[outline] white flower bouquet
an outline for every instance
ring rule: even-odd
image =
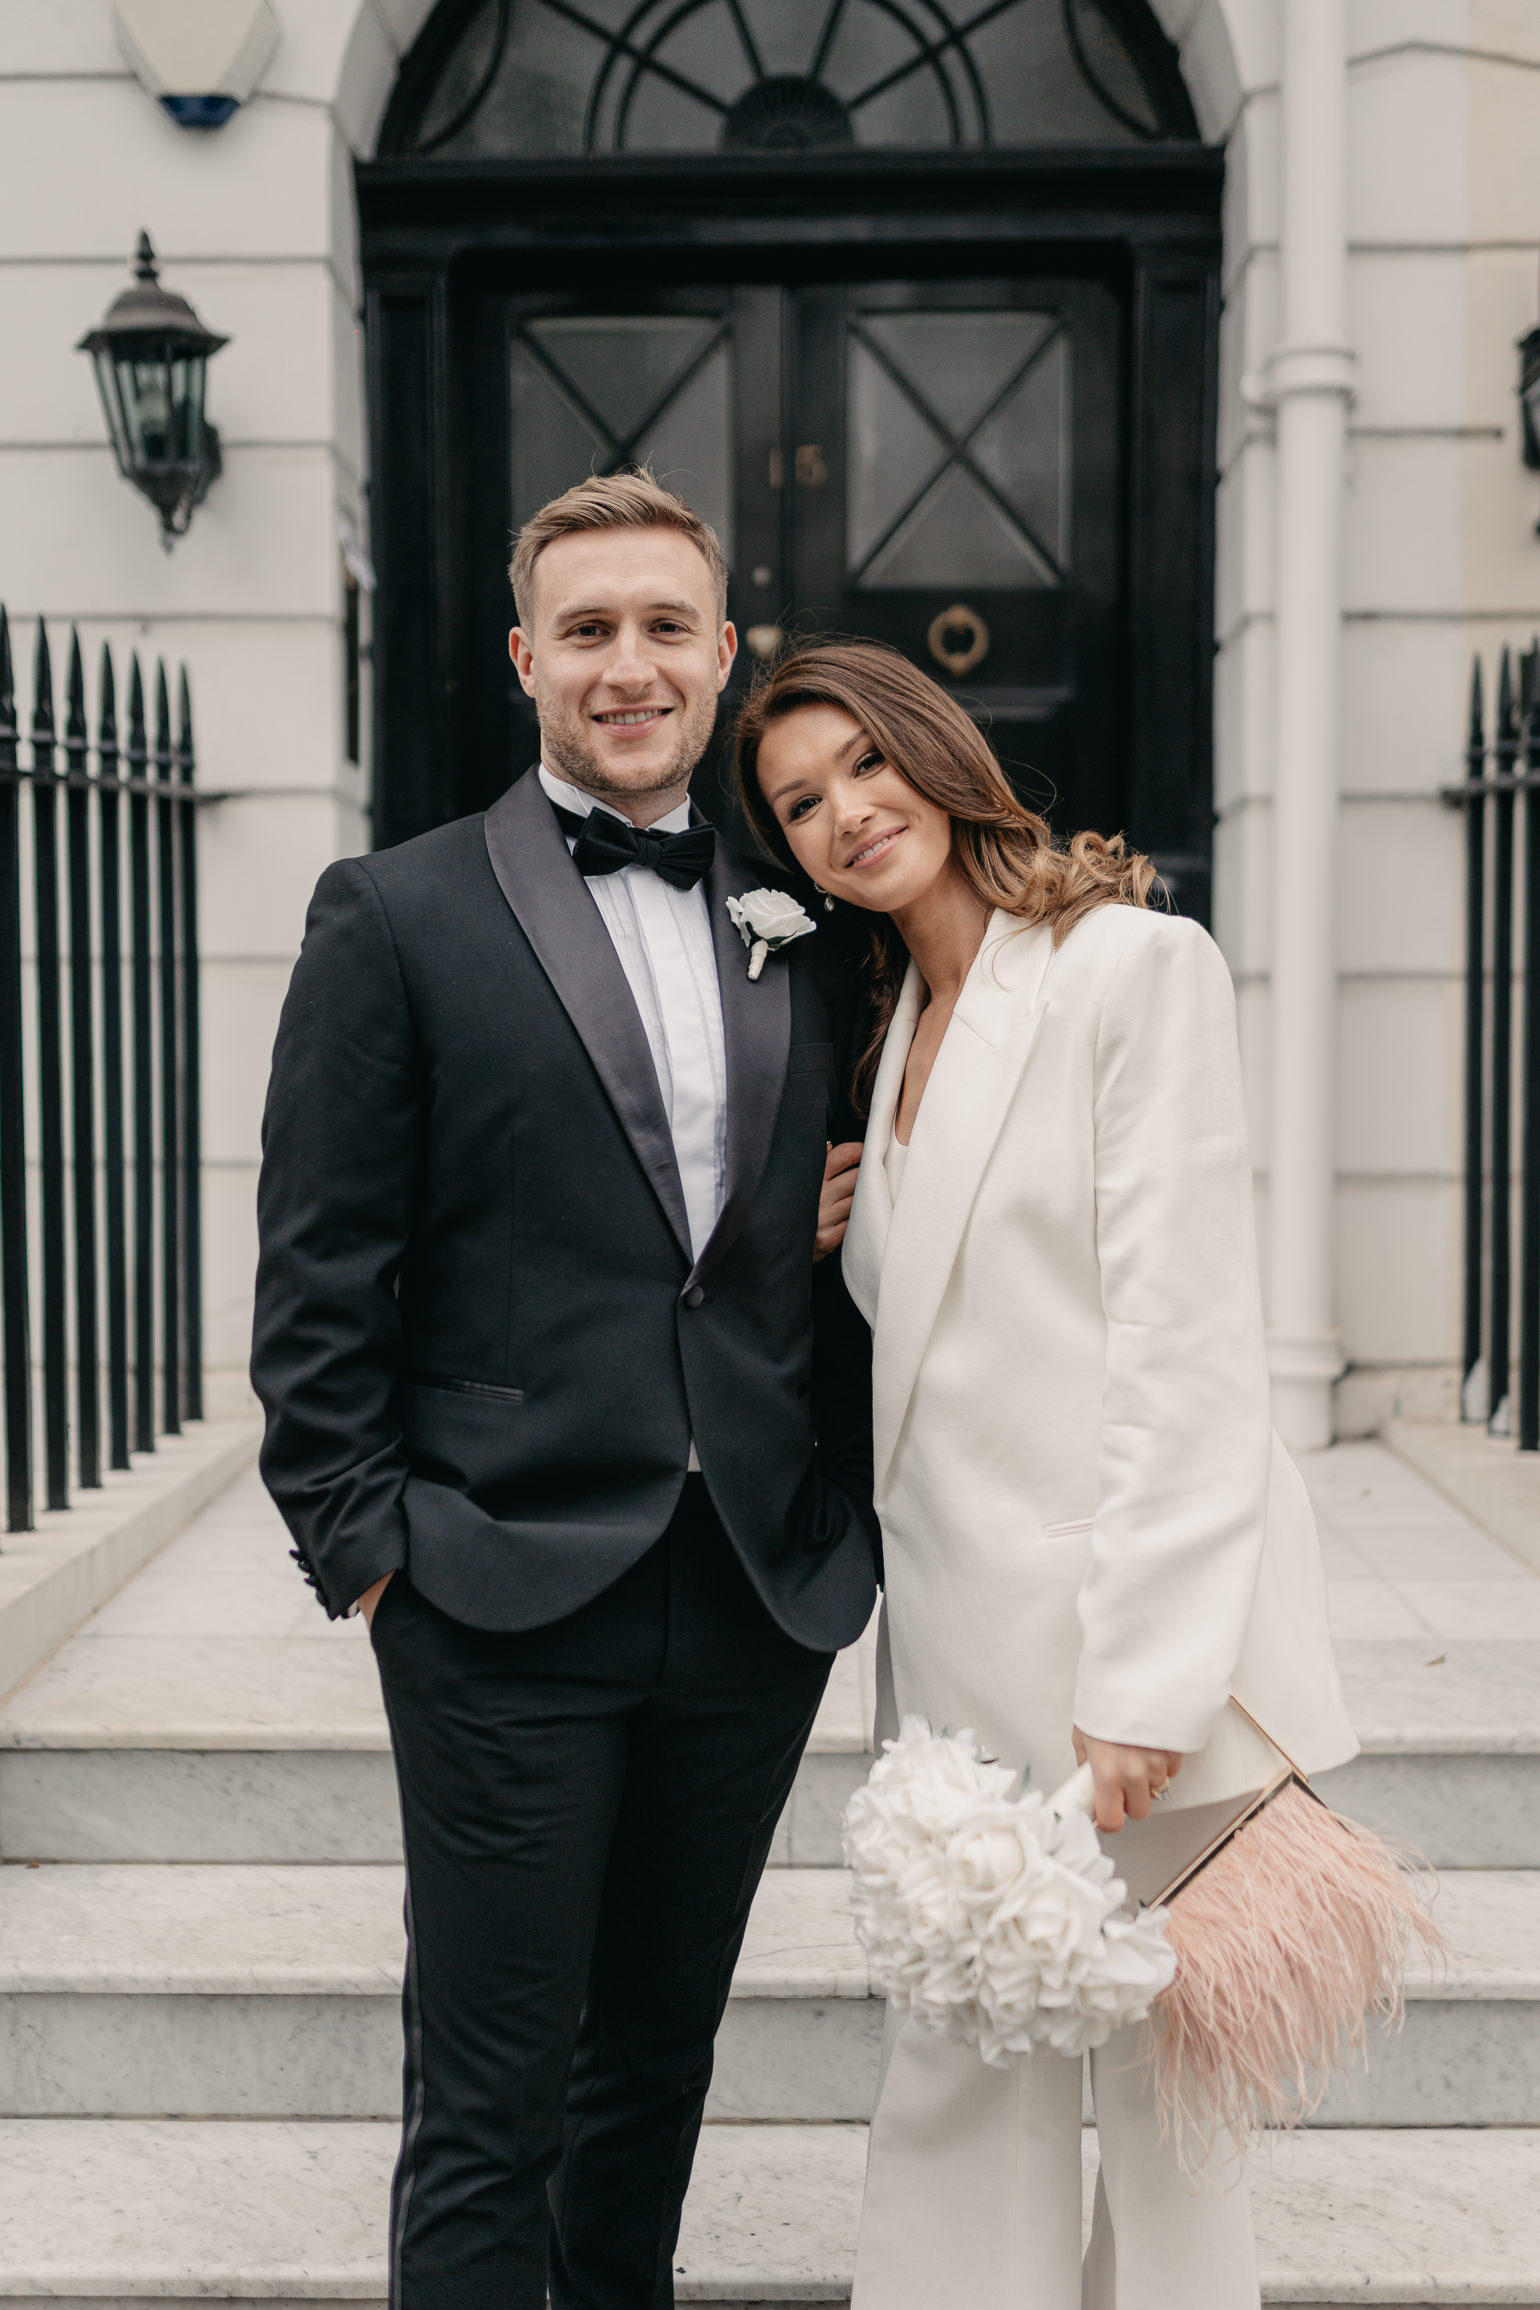
[[[1163,1910],[1127,1913],[1125,1889],[1102,1850],[1087,1811],[1088,1770],[1051,1798],[1020,1791],[1017,1774],[986,1756],[972,1731],[937,1736],[920,1717],[910,1716],[848,1804],[844,1819],[844,1855],[853,1872],[855,1925],[878,1985],[891,2002],[947,2036],[974,2045],[993,2067],[1040,2046],[1071,2057],[1105,2043],[1117,2029],[1143,2021],[1176,1972]]]

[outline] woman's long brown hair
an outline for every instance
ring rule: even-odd
[[[1127,848],[1123,837],[1080,831],[1063,849],[1055,846],[1047,821],[1019,801],[979,729],[957,701],[898,652],[873,642],[833,641],[796,646],[761,673],[740,713],[734,735],[733,776],[740,807],[766,854],[795,869],[796,861],[759,785],[756,770],[759,746],[769,725],[803,706],[828,705],[848,711],[905,781],[952,820],[954,856],[964,879],[982,901],[1029,924],[1051,924],[1056,945],[1083,916],[1106,902],[1145,906],[1157,875],[1148,858]],[[909,958],[888,917],[874,913],[869,919],[872,1035],[856,1069],[855,1096],[865,1106]]]

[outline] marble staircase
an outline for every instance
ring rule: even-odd
[[[365,1632],[326,1624],[285,1560],[276,1521],[252,1478],[242,1480],[0,1707],[0,2310],[105,2310],[239,2298],[275,2310],[383,2303],[382,2215],[399,2087],[400,1868],[389,1761]],[[1367,1753],[1337,1779],[1344,1807],[1412,1837],[1439,1865],[1450,1966],[1413,1983],[1406,2026],[1309,2129],[1259,2163],[1256,2187],[1266,2300],[1330,2310],[1360,2300],[1399,2310],[1540,2302],[1540,1581],[1376,1447],[1349,1446],[1313,1464],[1344,1670]],[[729,2010],[675,2278],[681,2302],[744,2310],[772,2302],[846,2303],[880,2016],[848,1918],[836,1827],[845,1793],[866,1770],[871,1691],[870,1644],[843,1657],[762,1888]]]

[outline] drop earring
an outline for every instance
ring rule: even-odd
[[[813,887],[823,901],[823,911],[828,914],[832,914],[835,910],[835,902],[831,895],[824,891],[821,886],[814,883]]]

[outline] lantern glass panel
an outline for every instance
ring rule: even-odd
[[[108,421],[114,453],[120,470],[127,477],[132,477],[132,461],[130,437],[120,394],[116,362],[110,350],[103,348],[95,352],[93,358],[101,401]]]
[[[196,464],[202,453],[205,359],[200,355],[172,354],[167,348],[141,345],[99,362],[99,369],[112,371],[110,389],[104,374],[103,385],[116,448],[127,473],[141,473],[170,465]]]

